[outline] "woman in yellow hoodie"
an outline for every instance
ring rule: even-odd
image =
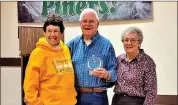
[[[44,24],[43,29],[45,37],[40,38],[38,42],[36,43],[36,47],[32,52],[30,56],[29,61],[27,65],[26,70],[24,82],[25,102],[29,105],[75,105],[76,103],[76,93],[74,85],[74,73],[72,65],[70,53],[68,47],[61,41],[64,31],[63,19],[60,16],[56,15],[50,15]]]

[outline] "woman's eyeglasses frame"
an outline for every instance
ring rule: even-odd
[[[139,42],[139,40],[132,38],[130,39],[123,39],[122,42],[125,43],[129,43],[130,41],[131,44],[135,44],[138,40]]]

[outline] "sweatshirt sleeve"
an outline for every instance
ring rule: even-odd
[[[40,65],[42,64],[40,64],[42,61],[41,62],[37,56],[34,56],[37,54],[32,53],[30,56],[26,69],[25,73],[25,77],[23,86],[25,94],[25,102],[29,105],[43,105],[43,103],[41,99],[40,100],[39,91],[39,84],[40,72],[41,68]]]

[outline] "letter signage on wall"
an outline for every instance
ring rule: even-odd
[[[86,8],[92,8],[96,10],[99,16],[100,20],[124,20],[143,19],[148,19],[152,18],[152,8],[151,1],[18,1],[18,19],[19,23],[39,23],[44,22],[49,14],[55,13],[59,14],[63,17],[64,21],[69,22],[75,22],[79,20],[79,17],[82,10]]]

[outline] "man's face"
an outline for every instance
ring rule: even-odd
[[[82,20],[81,18],[80,24],[84,38],[85,39],[89,39],[96,34],[98,27],[99,22],[98,21],[96,18],[95,14],[91,12],[86,13],[84,14]]]
[[[45,36],[47,41],[51,46],[55,46],[58,45],[61,38],[63,34],[61,34],[59,26],[56,26],[50,25],[46,27],[46,29]]]

